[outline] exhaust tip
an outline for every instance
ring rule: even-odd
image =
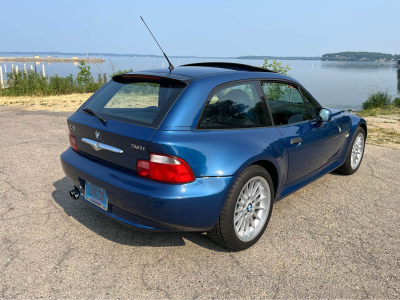
[[[80,192],[78,188],[77,187],[73,187],[75,188],[69,191],[70,197],[74,199],[74,200],[78,200],[80,195]]]

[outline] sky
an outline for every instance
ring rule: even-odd
[[[380,52],[394,54],[400,53],[400,0],[337,0],[331,1],[291,0],[279,1],[269,0],[225,1],[221,0],[183,1],[161,1],[157,0],[145,1],[93,1],[27,0],[20,1],[0,0],[0,52],[15,51],[87,52],[130,54],[162,54],[141,20],[142,16],[167,54],[173,56],[202,56],[233,57],[245,55],[298,56],[320,56],[326,53],[346,51],[359,51]]]

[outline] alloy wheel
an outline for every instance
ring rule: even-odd
[[[235,233],[240,240],[245,242],[250,241],[255,238],[263,227],[268,217],[270,208],[271,196],[270,187],[266,179],[260,176],[256,176],[249,180],[242,189],[237,200],[234,215],[234,221]]]
[[[361,161],[362,155],[363,157],[364,145],[364,137],[362,133],[359,133],[356,138],[353,145],[352,149],[351,158],[351,166],[353,170],[357,168],[359,165]]]

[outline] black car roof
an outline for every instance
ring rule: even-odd
[[[183,81],[184,77],[186,77],[188,81],[204,76],[220,73],[235,72],[241,72],[245,71],[250,72],[276,73],[270,70],[244,64],[225,62],[204,62],[202,63],[196,63],[183,65],[176,67],[171,71],[166,68],[144,70],[132,73],[133,74],[161,74],[158,76],[168,77],[177,79]]]
[[[272,70],[259,67],[257,67],[245,64],[226,62],[202,62],[200,63],[194,63],[190,64],[182,65],[183,67],[188,66],[209,67],[214,68],[218,68],[234,70],[239,71],[247,71],[264,72],[268,72],[277,73],[273,71]]]

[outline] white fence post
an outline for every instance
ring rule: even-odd
[[[30,68],[33,72],[33,65],[30,65]]]
[[[14,70],[14,64],[11,65],[12,71],[13,73]]]
[[[24,69],[25,75],[27,72],[26,63],[25,65],[24,63]]]
[[[4,64],[4,69],[5,75],[7,73],[6,64]]]
[[[18,73],[18,65],[15,66],[16,73]]]
[[[2,66],[0,66],[0,89],[3,89],[4,85],[3,80],[3,75]]]
[[[43,77],[45,77],[45,67],[43,63],[42,65]]]

